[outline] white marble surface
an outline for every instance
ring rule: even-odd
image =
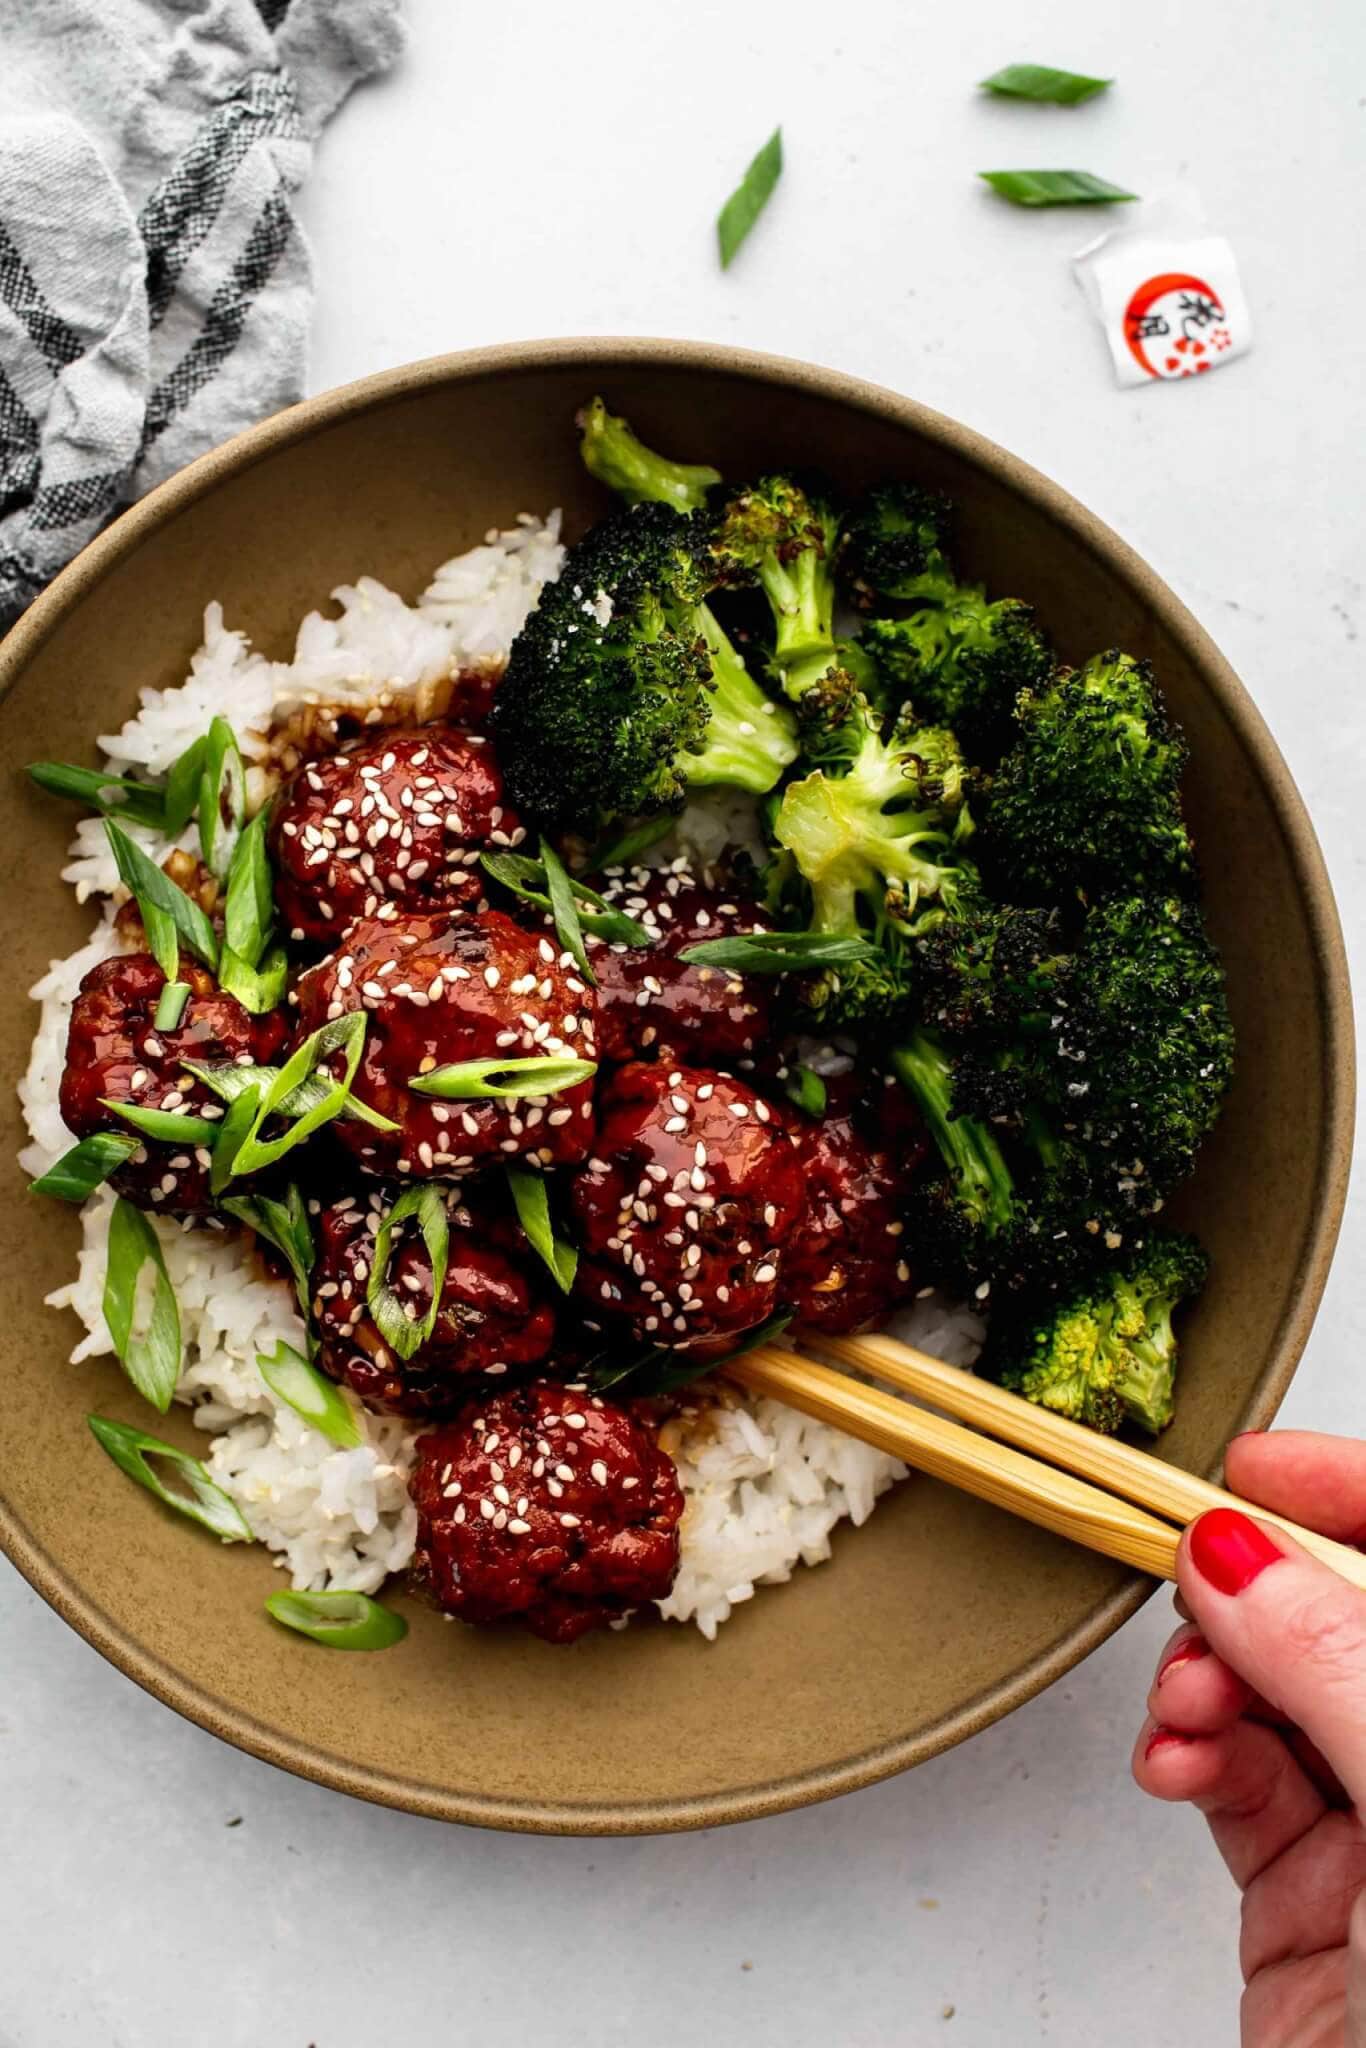
[[[899,387],[1013,447],[1092,505],[1158,566],[1225,647],[1271,722],[1314,813],[1358,955],[1363,906],[1361,621],[1362,278],[1355,202],[1362,185],[1366,19],[1354,1],[1160,0],[1142,10],[1080,0],[984,1],[940,15],[893,0],[843,0],[830,37],[809,4],[408,1],[413,45],[403,70],[353,104],[327,137],[304,211],[319,263],[315,386],[449,347],[558,332],[653,332],[719,338],[825,361]],[[1235,1900],[1194,1818],[1143,1803],[1127,1779],[1128,1745],[1168,1612],[1161,1598],[1060,1687],[965,1748],[897,1781],[814,1811],[699,1837],[620,1843],[503,1839],[366,1808],[272,1772],[181,1722],[107,1667],[4,1567],[0,1583],[0,2048],[363,2048],[401,2032],[436,2040],[806,2044],[1145,2048],[1156,2039],[1220,2048],[1236,2039]],[[1008,163],[1081,165],[1149,191],[1189,174],[1237,248],[1259,338],[1254,355],[1189,389],[1119,390],[1064,264],[1090,224],[1077,214],[1023,215],[995,203],[970,173]],[[1286,1419],[1366,1432],[1360,1273],[1366,1238],[1359,1199]],[[780,118],[790,166],[769,217],[729,276],[715,272],[709,224],[734,172]],[[970,82],[1016,57],[1120,75],[1110,100],[1068,113],[977,102]]]

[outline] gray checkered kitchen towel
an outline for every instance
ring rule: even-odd
[[[302,395],[311,282],[309,256],[290,204],[311,163],[313,140],[356,82],[392,63],[402,42],[397,0],[0,0],[0,633],[14,621],[48,580],[118,510],[202,451]]]

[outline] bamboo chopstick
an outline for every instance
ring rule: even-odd
[[[1351,1582],[1366,1588],[1366,1557],[1131,1447],[1103,1437],[887,1337],[819,1338],[809,1340],[823,1351],[859,1366],[1011,1442],[1000,1442],[788,1350],[766,1345],[727,1361],[725,1371],[732,1378],[900,1457],[917,1468],[1065,1537],[1159,1577],[1173,1579],[1181,1527],[1212,1506],[1234,1506],[1281,1527]]]

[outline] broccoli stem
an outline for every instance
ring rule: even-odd
[[[833,630],[835,590],[827,559],[815,546],[806,546],[786,564],[775,550],[767,550],[759,566],[759,579],[773,613],[775,625],[773,665],[786,695],[797,702],[841,661]]]
[[[710,716],[701,748],[681,756],[679,765],[690,786],[722,784],[765,795],[798,754],[793,718],[786,708],[774,703],[751,677],[743,660],[705,603],[696,607],[691,618],[710,652],[713,686],[708,697]]]
[[[582,459],[592,475],[632,504],[648,501],[665,503],[686,514],[703,508],[708,490],[722,480],[719,472],[710,466],[682,464],[655,453],[642,443],[623,417],[609,415],[603,400],[597,396],[579,414]]]
[[[921,1030],[892,1050],[892,1064],[899,1081],[914,1096],[947,1169],[956,1181],[963,1202],[989,1232],[1004,1228],[1012,1217],[1014,1192],[1012,1176],[996,1139],[987,1126],[971,1116],[953,1116],[950,1065],[942,1047],[932,1035]]]

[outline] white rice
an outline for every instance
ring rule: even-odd
[[[274,1397],[256,1370],[256,1354],[303,1338],[291,1290],[263,1274],[244,1235],[153,1219],[180,1308],[185,1359],[176,1395],[211,1439],[205,1462],[296,1587],[374,1590],[412,1558],[417,1520],[406,1488],[417,1428],[353,1404],[365,1440],[353,1450],[340,1451]],[[231,721],[252,764],[252,799],[264,796],[263,759],[272,722],[316,704],[398,702],[421,718],[428,693],[464,668],[501,661],[544,582],[555,578],[563,556],[557,512],[543,522],[528,517],[440,567],[415,606],[366,576],[334,592],[335,614],[310,613],[300,626],[292,660],[272,663],[225,623],[220,604],[206,608],[203,642],[182,685],[163,691],[144,688],[136,717],[98,742],[114,771],[164,772],[219,712]],[[667,1428],[686,1498],[680,1576],[660,1611],[669,1619],[694,1622],[708,1638],[755,1589],[829,1557],[831,1531],[841,1519],[864,1522],[881,1493],[906,1474],[899,1461],[774,1402],[729,1394]],[[117,948],[110,895],[118,881],[99,819],[84,819],[77,828],[65,874],[81,902],[102,897],[100,921],[84,947],[50,967],[31,992],[41,1007],[30,1063],[19,1092],[31,1138],[20,1159],[37,1176],[72,1144],[57,1105],[70,1005],[86,972]],[[71,1358],[113,1353],[101,1306],[113,1194],[104,1187],[85,1204],[77,1275],[47,1299],[74,1312],[86,1330]],[[726,798],[690,806],[676,831],[646,858],[713,858],[726,842],[754,840],[753,804]],[[894,1321],[896,1332],[956,1363],[972,1363],[983,1329],[972,1311],[929,1296]],[[125,825],[157,860],[170,849],[151,832]]]

